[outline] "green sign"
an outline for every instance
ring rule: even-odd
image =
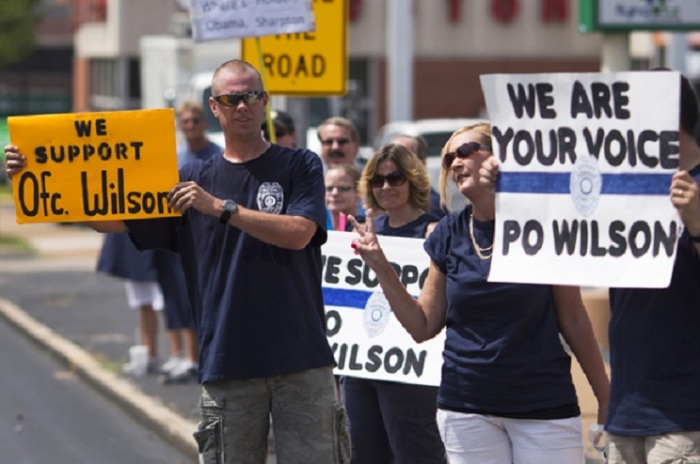
[[[700,7],[697,0],[579,0],[579,29],[582,33],[595,32],[617,32],[662,30],[675,31],[688,31],[700,29]]]

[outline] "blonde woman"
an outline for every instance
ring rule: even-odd
[[[428,340],[446,329],[441,383],[438,398],[438,426],[451,464],[584,463],[580,412],[570,370],[570,358],[560,342],[561,334],[582,366],[599,404],[598,423],[604,423],[607,413],[609,382],[578,287],[487,282],[494,243],[495,193],[491,187],[480,182],[478,169],[492,156],[490,124],[479,123],[457,130],[447,142],[442,154],[441,195],[445,196],[447,181],[454,182],[462,195],[468,198],[470,206],[441,220],[423,245],[432,262],[422,291],[417,301],[404,289],[381,249],[373,213],[368,211],[367,226],[359,229],[359,237],[353,243],[354,248],[377,274],[382,288],[397,318],[417,342]]]

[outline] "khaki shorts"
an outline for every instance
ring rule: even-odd
[[[199,446],[200,464],[261,464],[266,462],[267,452],[267,439],[271,421],[275,440],[277,462],[281,464],[349,464],[349,440],[345,411],[338,401],[331,366],[288,375],[238,381],[210,383],[203,385],[200,401],[201,419],[194,436]]]
[[[648,436],[625,436],[608,434],[607,456],[609,464],[700,464],[700,431],[692,431],[690,432],[680,432]]]

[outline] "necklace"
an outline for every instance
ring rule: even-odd
[[[474,218],[472,213],[469,220],[469,230],[471,239],[476,253],[481,260],[486,260],[491,258],[493,253],[493,244],[487,247],[482,248],[478,244],[474,234]],[[484,253],[491,251],[491,253],[487,255]]]

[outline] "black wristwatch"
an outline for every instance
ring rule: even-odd
[[[238,204],[232,200],[228,199],[223,201],[223,211],[219,219],[219,222],[224,225],[227,224],[229,220],[232,215],[237,213],[238,209]]]

